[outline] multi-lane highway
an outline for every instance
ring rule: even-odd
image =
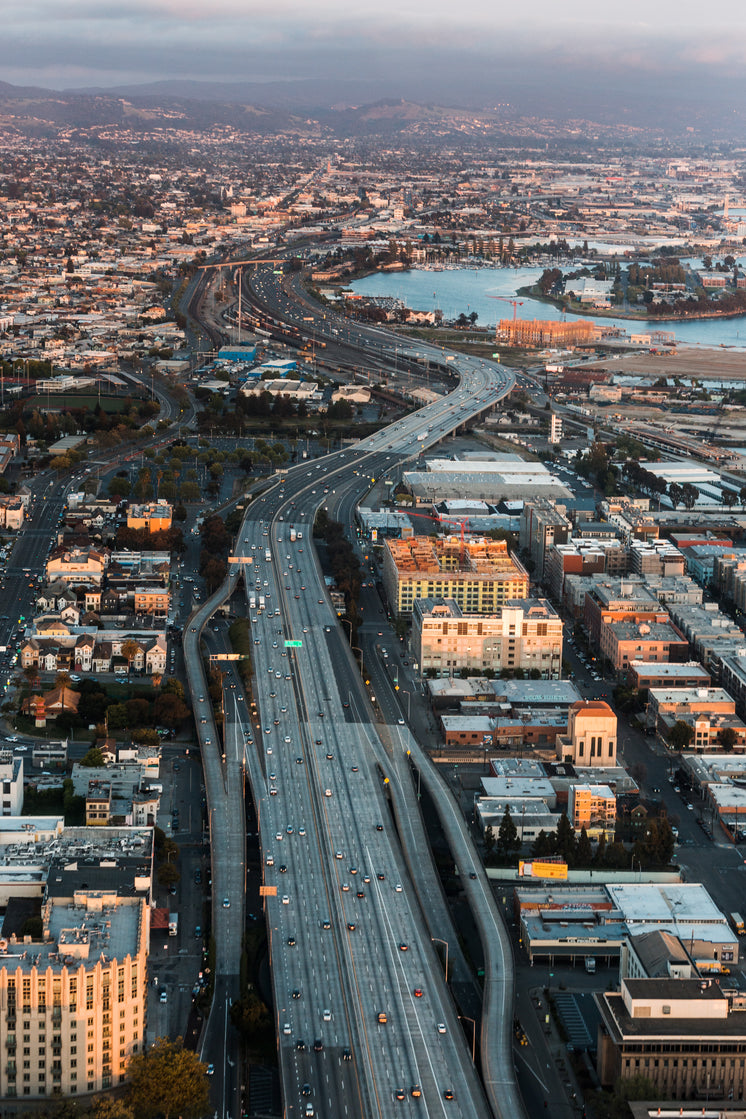
[[[392,1108],[435,1115],[484,1115],[486,1102],[443,980],[426,920],[399,845],[388,802],[387,757],[359,681],[351,680],[336,621],[309,538],[315,511],[334,489],[358,500],[374,478],[493,406],[513,387],[512,373],[494,364],[432,349],[431,357],[461,377],[455,392],[345,451],[290,470],[250,506],[236,544],[236,559],[225,587],[193,618],[184,643],[204,758],[213,856],[214,933],[218,943],[218,989],[226,999],[237,969],[237,943],[230,930],[242,930],[243,818],[238,819],[234,791],[240,788],[242,758],[259,816],[275,1007],[287,1115],[388,1115]],[[207,703],[198,642],[200,629],[221,599],[233,590],[243,571],[251,630],[258,725],[252,724],[243,694],[229,690],[224,744],[219,741]],[[522,1115],[507,1044],[497,1073],[488,1075],[490,1102],[496,1114]],[[217,998],[206,1056],[217,1064],[219,1028],[227,1007]],[[229,1067],[214,1091],[230,1114],[234,1079]],[[344,344],[361,347],[369,336],[357,326]],[[324,318],[320,331],[339,331],[336,319]],[[376,330],[375,341],[383,347],[385,332]],[[303,534],[291,542],[290,525]],[[260,276],[266,294],[272,279]]]

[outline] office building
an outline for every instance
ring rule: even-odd
[[[675,1100],[742,1098],[746,1084],[746,1015],[741,1000],[732,1004],[717,982],[708,979],[662,978],[622,979],[620,993],[608,992],[594,996],[601,1018],[598,1034],[597,1069],[602,1086],[613,1087],[620,1081],[642,1077],[654,1083],[654,1097]]]

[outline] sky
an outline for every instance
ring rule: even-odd
[[[306,78],[394,77],[405,69],[442,67],[444,79],[468,75],[470,63],[500,71],[527,69],[547,81],[553,69],[564,74],[599,68],[613,77],[636,73],[652,83],[662,76],[740,73],[746,63],[746,4],[741,0],[720,0],[712,5],[692,0],[625,0],[619,5],[590,0],[525,0],[521,3],[493,0],[379,0],[373,6],[341,0],[276,0],[264,5],[247,0],[6,0],[0,48],[0,79],[16,85],[39,85],[55,89],[101,87],[185,78],[207,81],[261,81]]]

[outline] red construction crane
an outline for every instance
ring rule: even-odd
[[[488,298],[495,300],[507,302],[513,306],[513,321],[516,321],[517,317],[517,306],[523,306],[523,302],[505,297],[489,295]]]
[[[443,523],[457,525],[460,531],[460,557],[462,562],[465,550],[465,525],[464,520],[458,520],[454,518],[441,517],[430,514],[416,513],[406,509],[406,515],[430,520],[440,524]]]

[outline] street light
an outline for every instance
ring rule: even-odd
[[[431,936],[431,941],[445,945],[445,982],[448,983],[448,968],[449,948],[448,941],[442,938]]]
[[[459,1020],[471,1022],[472,1028],[472,1063],[475,1064],[475,1052],[476,1030],[476,1025],[474,1019],[464,1015],[458,1015]]]

